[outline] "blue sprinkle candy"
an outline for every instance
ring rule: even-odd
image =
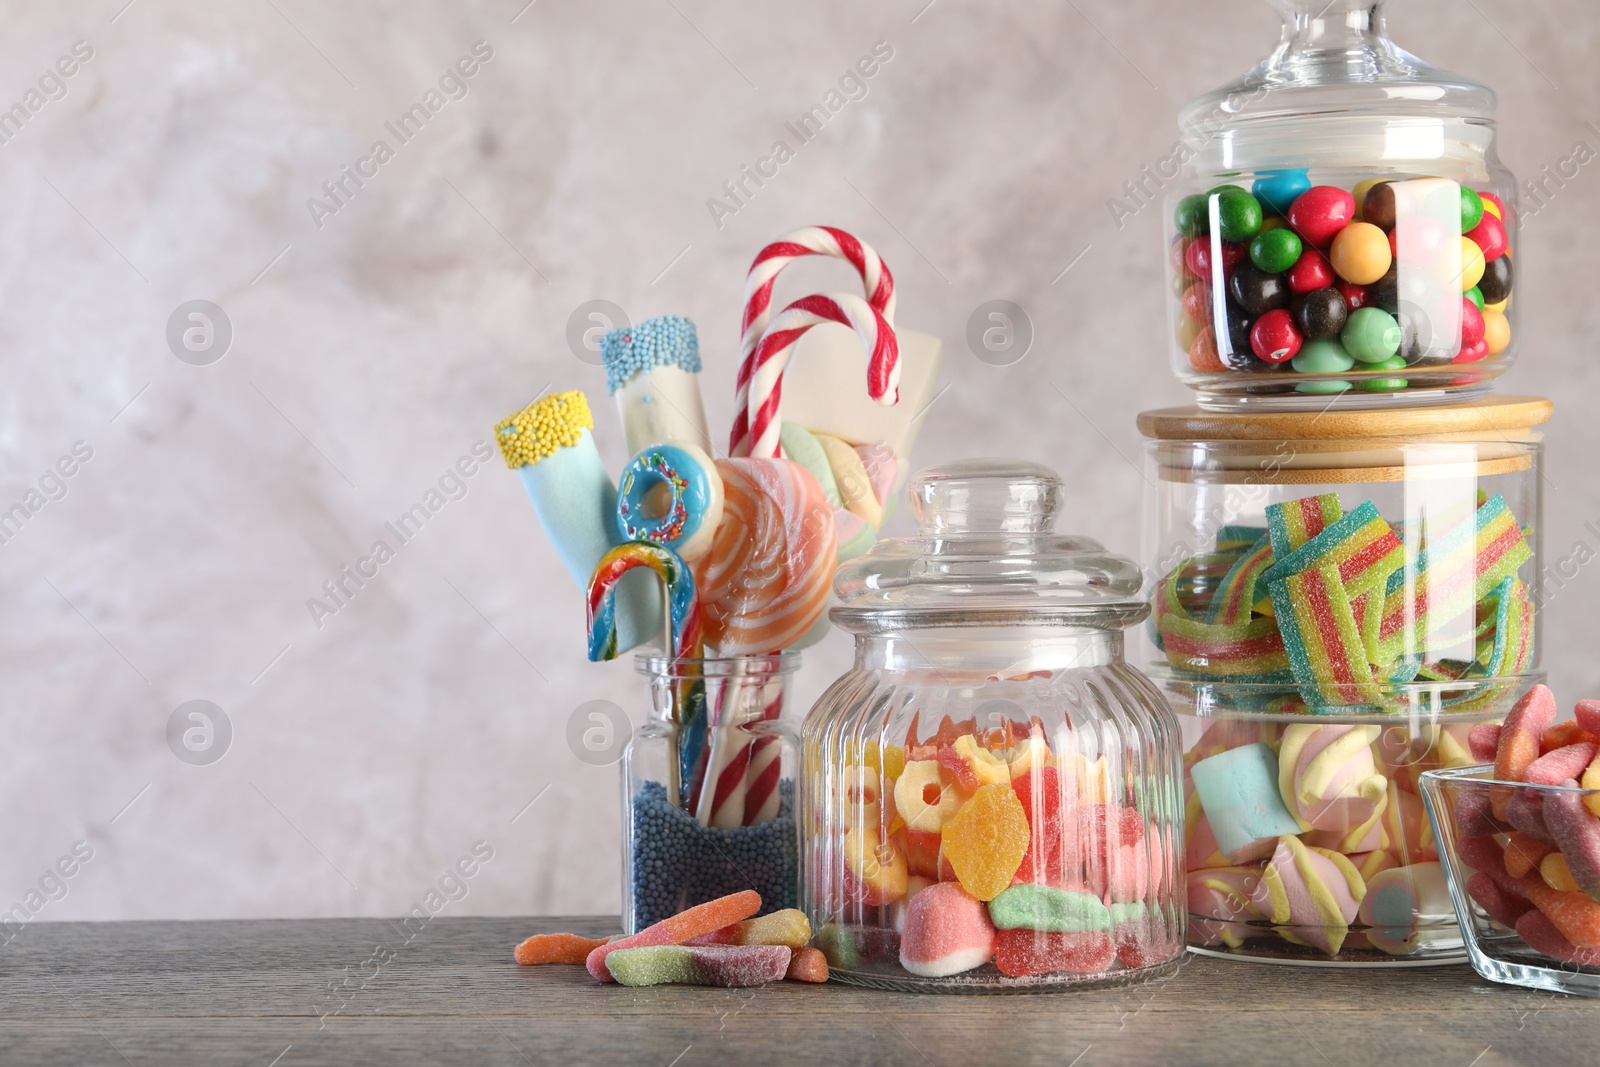
[[[608,392],[614,394],[636,374],[646,373],[660,366],[677,366],[690,373],[700,373],[702,366],[696,330],[692,321],[684,316],[669,315],[653,318],[632,326],[612,330],[601,338],[600,348],[607,372]]]
[[[632,858],[633,930],[642,929],[695,905],[746,889],[754,889],[762,896],[761,914],[798,906],[797,880],[798,852],[793,806],[793,782],[780,782],[780,809],[778,817],[756,826],[721,829],[701,827],[689,812],[669,804],[664,784],[647,781],[632,798]]]

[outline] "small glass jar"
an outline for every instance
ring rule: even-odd
[[[801,659],[796,652],[764,656],[694,659],[639,655],[635,668],[649,680],[650,718],[630,739],[621,762],[624,811],[623,860],[623,913],[626,932],[631,934],[700,903],[742,890],[755,889],[762,897],[761,914],[798,906],[799,835],[795,809],[799,755],[791,681]]]
[[[1249,404],[1321,409],[1331,403],[1372,408],[1481,394],[1515,357],[1512,260],[1517,246],[1516,183],[1495,153],[1494,91],[1462,77],[1437,70],[1400,49],[1385,35],[1384,0],[1272,0],[1285,19],[1280,46],[1241,79],[1192,101],[1179,115],[1183,135],[1172,154],[1129,193],[1139,199],[1164,191],[1174,371],[1201,394],[1202,405],[1223,410]]]
[[[805,722],[804,904],[835,977],[848,983],[904,990],[1022,990],[1108,983],[1171,973],[1183,949],[1183,911],[1179,897],[1181,810],[1176,722],[1158,691],[1123,659],[1123,630],[1146,616],[1137,567],[1089,539],[1052,533],[1061,498],[1060,479],[1046,467],[1014,461],[978,461],[925,469],[909,486],[920,535],[879,542],[867,555],[839,567],[832,621],[856,635],[856,664],[819,698]]]
[[[1149,440],[1146,546],[1154,592],[1148,668],[1176,706],[1183,729],[1190,945],[1200,951],[1317,963],[1406,964],[1462,961],[1464,953],[1417,785],[1421,772],[1473,763],[1465,736],[1474,724],[1498,719],[1542,676],[1537,656],[1542,488],[1538,426],[1551,415],[1549,401],[1510,397],[1429,409],[1211,415],[1194,408],[1146,412],[1139,423]]]

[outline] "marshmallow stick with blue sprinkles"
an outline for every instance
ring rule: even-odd
[[[633,455],[658,444],[687,444],[710,456],[713,450],[698,381],[702,365],[694,322],[684,316],[664,315],[605,333],[600,344],[610,393],[616,400],[629,453]]]
[[[565,569],[580,590],[586,590],[592,571],[609,550],[624,540],[617,523],[618,499],[616,489],[602,461],[592,435],[593,419],[583,392],[571,391],[547,395],[496,424],[495,437],[508,467],[518,473],[527,494]],[[619,654],[657,638],[664,626],[664,610],[657,582],[650,573],[625,574],[615,588],[615,613]]]

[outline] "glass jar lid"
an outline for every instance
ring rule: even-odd
[[[909,628],[1048,624],[1097,629],[1122,629],[1143,619],[1149,610],[1140,595],[1142,575],[1134,562],[1109,552],[1095,539],[1053,532],[1062,501],[1062,481],[1052,469],[1027,461],[986,458],[930,467],[917,474],[907,489],[919,529],[916,537],[880,540],[870,552],[839,566],[833,587],[842,605],[829,612],[833,621],[853,633],[888,633]]]

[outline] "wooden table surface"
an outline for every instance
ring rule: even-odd
[[[278,921],[31,924],[0,950],[0,1064],[229,1064],[288,1067],[312,1064],[641,1064],[677,1067],[785,1062],[970,1067],[983,1065],[1264,1064],[1403,1067],[1600,1064],[1600,1001],[1492,985],[1462,966],[1376,971],[1294,968],[1188,957],[1177,975],[1158,983],[1099,991],[1013,996],[931,996],[787,983],[751,990],[600,987],[579,967],[519,967],[510,960],[514,944],[529,933],[570,930],[596,936],[617,931],[614,918],[436,919],[415,935],[388,921],[368,919]],[[342,1010],[331,984],[347,986]]]

